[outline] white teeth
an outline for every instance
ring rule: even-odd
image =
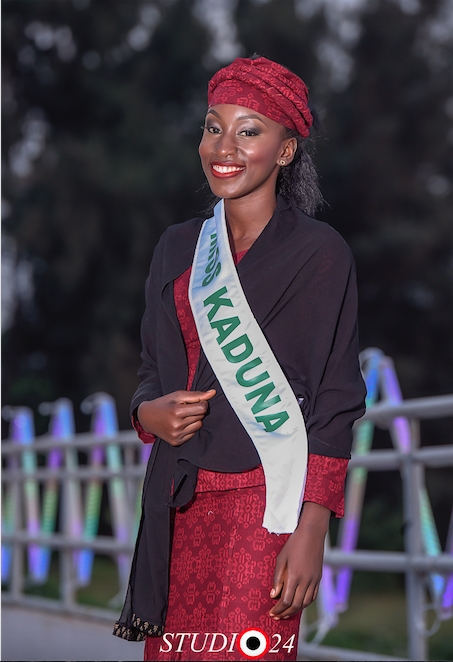
[[[221,174],[226,174],[240,171],[244,169],[243,167],[231,166],[212,165],[213,170],[220,173]]]

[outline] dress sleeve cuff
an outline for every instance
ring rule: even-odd
[[[303,501],[313,502],[330,509],[335,517],[339,518],[344,515],[344,486],[348,464],[348,460],[344,458],[330,457],[309,453],[308,459],[307,474],[304,497]]]
[[[134,409],[132,415],[131,420],[133,428],[135,429],[141,441],[146,444],[150,443],[154,443],[156,440],[156,436],[151,433],[147,433],[143,428],[138,419],[137,411],[138,407]]]

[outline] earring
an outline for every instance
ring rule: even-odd
[[[282,159],[281,158],[280,163],[281,166],[285,166],[286,165],[286,161]]]

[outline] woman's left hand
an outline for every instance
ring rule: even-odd
[[[328,530],[331,511],[323,506],[305,501],[297,529],[290,536],[277,558],[273,584],[270,594],[271,598],[279,599],[269,612],[270,616],[276,620],[287,619],[306,607],[316,599],[322,574],[322,569],[325,537]]]

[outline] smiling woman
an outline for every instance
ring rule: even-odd
[[[215,74],[208,87],[208,106],[199,153],[211,191],[219,200],[209,220],[197,218],[167,230],[155,251],[146,288],[147,305],[142,326],[142,382],[130,405],[133,423],[143,441],[154,443],[144,483],[142,518],[127,597],[114,634],[129,640],[146,640],[145,660],[237,659],[242,657],[278,660],[296,660],[300,612],[316,598],[322,569],[324,540],[330,517],[343,515],[343,485],[350,451],[352,423],[364,412],[364,388],[358,364],[354,265],[347,245],[333,229],[311,217],[321,199],[314,169],[304,146],[313,122],[304,81],[283,66],[261,57],[238,59]]]
[[[254,205],[255,200],[267,200],[275,206],[276,181],[281,167],[289,165],[293,159],[297,148],[297,140],[293,137],[286,137],[285,127],[259,113],[244,113],[244,108],[238,105],[220,104],[209,108],[199,151],[203,168],[212,192],[218,197],[228,201],[241,200],[241,205]],[[259,220],[254,234],[248,232],[246,241],[233,241],[235,252],[249,248],[262,229],[262,224]],[[267,212],[268,219],[272,215],[273,209],[269,208]],[[251,230],[250,221],[246,229]],[[260,210],[260,219],[264,210]]]

